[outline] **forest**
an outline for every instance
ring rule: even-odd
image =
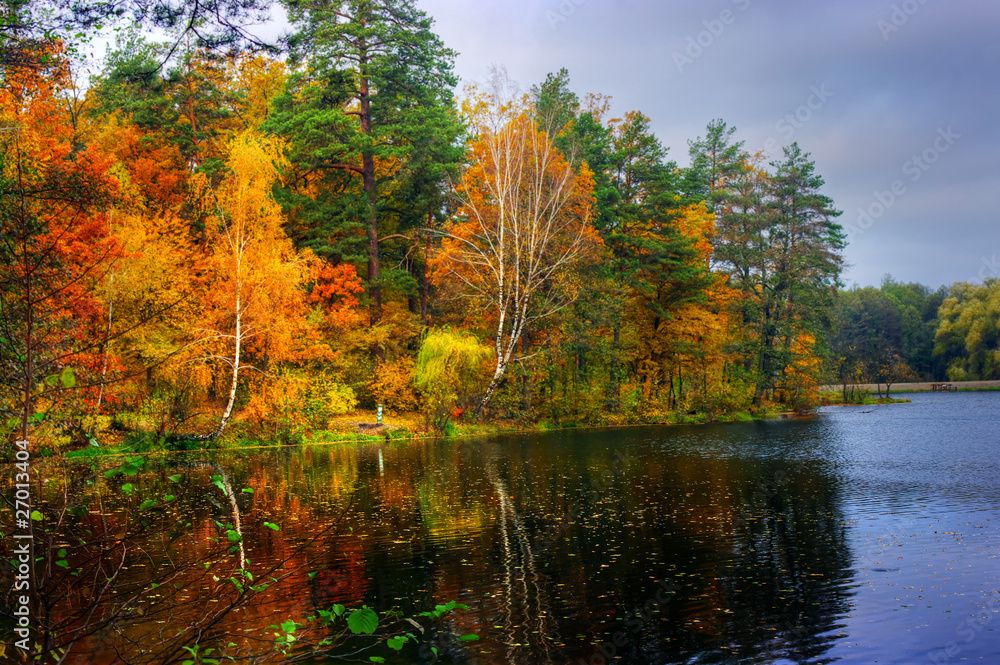
[[[282,52],[239,47],[176,16],[162,43],[136,24],[119,26],[100,71],[87,74],[70,39],[28,34],[4,23],[0,99],[0,408],[7,438],[36,439],[51,452],[139,439],[182,447],[237,440],[298,442],[371,418],[377,404],[390,416],[410,414],[414,430],[450,433],[483,423],[542,427],[732,420],[816,407],[819,385],[1000,378],[1000,280],[933,288],[886,277],[879,287],[845,287],[841,280],[847,237],[810,154],[793,142],[774,160],[738,138],[736,128],[717,118],[687,144],[688,167],[673,160],[641,110],[615,114],[610,96],[575,92],[565,68],[523,90],[499,68],[482,84],[457,86],[453,53],[433,32],[432,20],[407,0],[359,1],[326,5],[286,4],[293,32]],[[98,18],[82,15],[76,24],[91,28]]]

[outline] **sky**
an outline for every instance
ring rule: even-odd
[[[1000,19],[1000,2],[989,0],[852,0],[817,2],[776,0],[416,0],[418,6],[435,20],[434,30],[457,53],[455,72],[466,82],[485,81],[492,65],[501,65],[526,90],[563,66],[569,70],[571,87],[581,97],[588,91],[612,96],[614,115],[637,109],[651,118],[653,130],[673,160],[688,165],[688,141],[704,134],[707,123],[718,117],[735,127],[747,150],[765,150],[772,159],[781,158],[781,147],[795,141],[811,156],[826,183],[823,190],[844,213],[838,220],[848,232],[844,284],[879,285],[886,274],[933,287],[1000,276]]]

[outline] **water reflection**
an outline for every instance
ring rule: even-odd
[[[95,662],[114,662],[113,649],[132,643],[164,652],[181,642],[166,630],[206,627],[205,642],[234,643],[230,654],[279,661],[270,626],[294,619],[307,643],[309,617],[335,603],[417,613],[451,599],[470,606],[422,634],[422,643],[408,646],[396,662],[543,663],[831,662],[846,657],[836,649],[852,626],[858,584],[875,571],[893,568],[858,546],[859,506],[892,499],[873,497],[864,485],[876,480],[847,473],[858,460],[845,459],[842,422],[835,418],[683,428],[615,430],[360,446],[325,446],[153,459],[134,480],[146,496],[178,495],[155,514],[161,526],[192,524],[156,539],[131,539],[118,589],[102,598],[103,628],[72,646]],[[90,510],[83,522],[113,532],[136,520],[138,501],[122,492],[120,479],[104,480],[84,466],[69,467],[69,492]],[[241,567],[268,581],[269,589],[243,595],[229,581]],[[164,590],[160,595],[136,593],[152,579]],[[62,487],[45,488],[50,507],[59,503]],[[478,633],[478,642],[457,642],[456,634]],[[67,596],[59,612],[83,601]]]

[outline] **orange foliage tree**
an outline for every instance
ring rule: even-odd
[[[206,353],[199,358],[207,364],[226,367],[230,379],[227,402],[217,428],[199,439],[214,439],[221,435],[230,419],[235,402],[240,370],[253,367],[245,364],[248,350],[270,363],[303,357],[316,350],[307,348],[316,337],[304,328],[307,324],[305,284],[314,276],[316,263],[310,252],[297,252],[282,228],[283,215],[270,190],[277,178],[277,163],[281,160],[278,144],[247,131],[235,137],[228,146],[227,172],[218,188],[212,188],[203,176],[197,177],[208,217],[210,254],[206,264],[213,280],[205,294],[204,317],[199,342]]]
[[[98,323],[102,313],[97,290],[121,246],[110,234],[103,212],[118,183],[107,173],[111,161],[94,150],[81,149],[73,143],[71,124],[59,97],[68,82],[68,70],[59,44],[53,44],[41,67],[4,70],[0,98],[0,275],[0,365],[3,375],[2,407],[9,430],[19,426],[21,438],[27,438],[31,425],[42,421],[43,413],[65,398],[67,388],[89,385],[104,336]]]
[[[455,192],[461,206],[454,222],[445,228],[441,251],[435,262],[435,281],[455,280],[462,295],[489,312],[493,320],[496,364],[492,379],[477,408],[480,415],[500,383],[517,350],[526,326],[569,305],[579,288],[571,282],[574,266],[595,255],[601,243],[591,224],[592,176],[585,164],[575,171],[572,159],[555,148],[550,137],[540,129],[532,105],[502,73],[495,73],[490,91],[473,91],[464,106],[477,137],[467,155],[468,165]]]

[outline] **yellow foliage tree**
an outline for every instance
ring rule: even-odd
[[[283,215],[271,192],[281,158],[278,143],[245,131],[229,142],[226,175],[216,189],[202,175],[196,178],[208,218],[210,253],[206,264],[212,281],[205,295],[203,323],[199,340],[205,353],[199,360],[227,367],[230,380],[227,402],[216,431],[199,438],[212,439],[221,435],[233,412],[240,370],[253,367],[245,364],[247,350],[270,363],[286,360],[302,360],[321,353],[315,332],[307,328],[305,285],[315,274],[316,262],[309,251],[297,252],[282,228]]]

